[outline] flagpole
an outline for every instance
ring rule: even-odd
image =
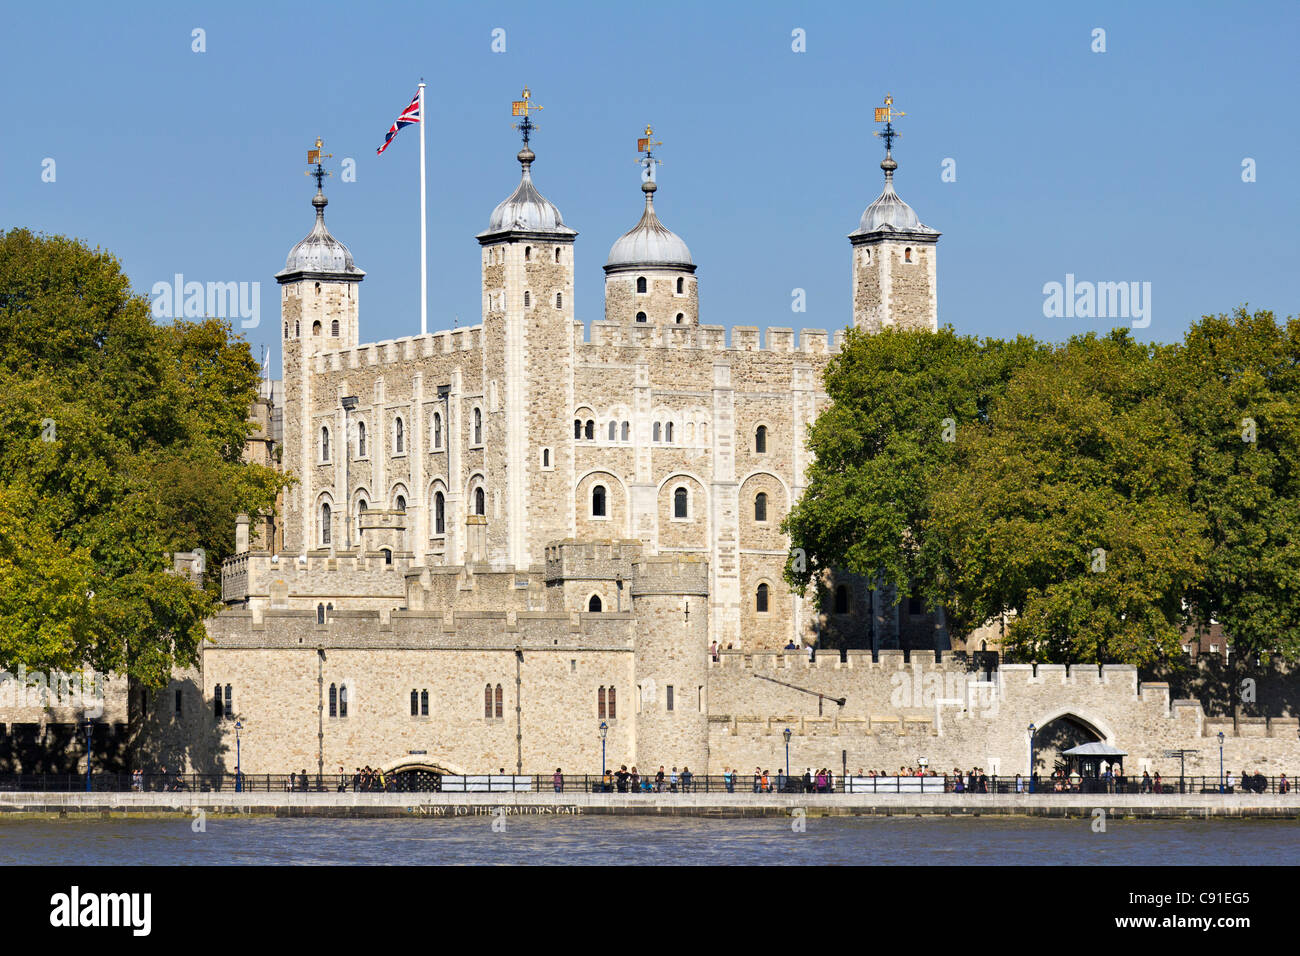
[[[427,244],[426,221],[426,173],[425,150],[425,128],[427,124],[425,109],[425,83],[422,79],[418,87],[420,123],[420,204],[421,256],[420,266],[421,286],[421,335],[428,335],[427,320]]]

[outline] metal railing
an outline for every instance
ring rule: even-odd
[[[1291,775],[1234,777],[1230,785],[1216,776],[1146,778],[1127,776],[1113,779],[1037,777],[1032,784],[1028,777],[988,776],[974,779],[954,776],[830,776],[822,783],[770,773],[765,784],[751,775],[666,775],[661,782],[652,776],[624,777],[565,773],[557,784],[554,774],[519,775],[501,774],[454,776],[421,771],[379,775],[300,774],[168,773],[91,773],[91,792],[261,793],[388,792],[501,793],[511,792],[640,794],[669,796],[685,793],[819,794],[842,793],[858,796],[898,793],[944,793],[958,801],[968,794],[1092,794],[1123,795],[1185,794],[1272,795],[1294,793]],[[83,773],[0,774],[0,792],[85,792],[87,776]]]

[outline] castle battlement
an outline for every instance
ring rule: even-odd
[[[650,595],[692,595],[707,596],[709,592],[709,564],[706,558],[696,555],[674,555],[672,556],[642,557],[633,562],[633,576],[631,592],[633,598]]]
[[[768,352],[776,354],[794,354],[823,355],[839,353],[846,332],[840,329],[831,336],[823,329],[802,329],[796,342],[794,329],[782,327],[767,327],[765,340],[758,327],[732,326],[729,340],[727,327],[712,325],[687,326],[636,324],[612,321],[595,321],[589,325],[589,338],[583,343],[583,323],[575,321],[575,336],[578,343],[607,348],[639,348],[694,349],[718,352]]]
[[[312,356],[316,372],[320,373],[373,366],[394,364],[458,352],[471,352],[482,347],[483,331],[482,324],[467,327],[364,344],[355,347],[319,352]]]
[[[567,539],[547,546],[545,550],[546,562],[545,578],[548,584],[566,580],[604,580],[629,579],[632,573],[632,562],[641,556],[643,544],[637,539],[601,539],[586,541]]]

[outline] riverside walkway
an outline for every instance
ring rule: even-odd
[[[1219,818],[1268,818],[1300,820],[1300,794],[1023,794],[888,793],[780,794],[726,793],[471,793],[240,792],[9,792],[0,794],[0,820],[27,815],[52,818],[195,815],[358,818],[461,817],[485,815],[625,815],[729,817],[854,816],[996,816],[1085,817],[1102,808],[1108,817],[1180,819]]]

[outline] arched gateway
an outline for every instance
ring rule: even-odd
[[[442,763],[430,760],[425,756],[408,755],[391,761],[383,765],[382,769],[389,782],[388,789],[392,792],[434,792],[441,789],[441,778],[445,775],[458,775],[460,771]]]
[[[1066,751],[1086,743],[1115,743],[1114,736],[1105,723],[1090,716],[1084,716],[1073,710],[1063,710],[1049,714],[1042,722],[1037,722],[1033,743],[1034,763],[1033,770],[1042,775],[1049,775],[1059,767],[1064,768],[1069,762],[1063,755]]]

